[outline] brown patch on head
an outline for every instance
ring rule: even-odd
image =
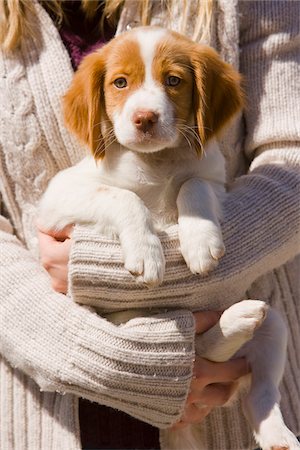
[[[112,118],[113,114],[116,110],[121,110],[128,97],[141,86],[145,78],[145,68],[140,53],[140,48],[138,43],[132,35],[128,34],[124,34],[114,40],[114,45],[112,46],[106,66],[105,89],[105,95],[106,109],[108,117]],[[127,86],[123,88],[118,88],[114,85],[114,81],[119,78],[123,78],[126,80]]]
[[[190,140],[193,132],[197,134],[195,141],[196,150],[201,153],[204,145],[223,128],[233,115],[241,109],[244,103],[242,90],[240,86],[241,77],[236,70],[222,60],[214,50],[206,46],[194,43],[186,37],[174,32],[169,32],[167,36],[157,47],[153,65],[153,76],[164,85],[167,93],[174,105],[179,129],[181,124],[186,123],[193,115],[197,129],[193,128],[188,135]],[[168,75],[173,75],[182,79],[177,87],[167,87],[165,82]]]
[[[64,117],[67,126],[84,144],[88,145],[96,159],[104,158],[106,141],[111,140],[112,125],[109,119],[112,119],[114,111],[121,108],[130,94],[142,84],[145,74],[144,66],[140,55],[138,43],[128,33],[114,39],[98,51],[87,56],[80,65],[74,77],[70,87],[63,99]],[[118,78],[126,78],[128,86],[119,90],[113,83]]]
[[[178,128],[182,128],[187,125],[192,114],[193,102],[193,72],[190,61],[190,41],[175,33],[168,33],[166,37],[157,46],[153,62],[153,78],[159,82],[164,88],[174,107],[176,120]],[[182,81],[176,86],[168,86],[167,81],[168,77],[178,77]]]

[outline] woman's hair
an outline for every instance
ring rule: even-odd
[[[32,15],[36,14],[33,0],[0,0],[0,45],[5,50],[9,51],[15,49],[20,44],[22,37],[28,34],[35,37],[37,33],[32,24]],[[214,0],[198,0],[198,11],[195,15],[197,18],[194,29],[193,39],[198,41],[209,36],[210,32],[213,3]],[[59,26],[65,20],[67,21],[66,13],[63,6],[68,3],[64,0],[43,0],[43,6],[48,10]],[[112,23],[116,23],[119,17],[124,1],[125,0],[105,0],[103,17],[107,18]],[[151,17],[151,7],[153,2],[158,0],[139,0],[139,12],[142,25],[149,25]],[[99,7],[104,3],[103,0],[81,0],[81,7],[87,18],[92,18],[96,13]],[[180,0],[182,3],[182,14],[181,19],[180,32],[184,33],[187,25],[188,11],[188,2],[197,0]],[[174,11],[174,5],[178,0],[160,0],[163,6],[167,8],[169,19],[172,19],[172,11]],[[99,27],[103,27],[103,22],[99,22]]]

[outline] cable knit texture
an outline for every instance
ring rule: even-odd
[[[191,310],[222,309],[243,298],[259,298],[265,300],[282,312],[290,331],[287,365],[282,386],[282,408],[287,424],[296,433],[300,433],[300,376],[299,357],[300,333],[298,267],[294,258],[299,250],[299,104],[299,51],[297,2],[268,1],[242,2],[219,0],[214,7],[214,31],[211,42],[226,60],[242,71],[249,100],[243,119],[239,117],[222,139],[221,146],[227,162],[228,196],[224,205],[223,230],[227,252],[216,271],[207,277],[198,277],[190,274],[180,254],[176,225],[160,236],[168,263],[163,286],[156,289],[147,289],[137,285],[124,268],[119,243],[98,235],[83,226],[75,229],[69,271],[71,298],[55,293],[51,288],[48,276],[40,267],[37,257],[37,242],[34,224],[37,203],[53,174],[81,159],[85,152],[64,127],[61,115],[60,99],[70,83],[73,72],[69,57],[51,20],[37,2],[39,40],[26,39],[19,50],[10,55],[0,54],[0,163],[2,203],[6,218],[0,217],[1,268],[0,305],[0,450],[35,450],[81,449],[78,419],[78,396],[116,408],[161,428],[176,422],[182,413],[191,380],[194,352],[194,323]],[[207,449],[252,449],[255,445],[238,403],[236,407],[215,409],[201,425]],[[105,317],[109,312],[148,307],[148,317],[134,319],[121,326],[112,325]],[[137,20],[134,2],[126,0],[118,28],[118,33]],[[180,0],[177,19],[167,25],[164,12],[155,1],[153,23],[178,29],[180,22]],[[191,2],[191,17],[187,25],[187,34],[192,35],[193,9],[195,2]],[[99,314],[74,302],[96,307]]]

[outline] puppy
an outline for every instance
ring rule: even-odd
[[[39,221],[45,228],[63,229],[67,224],[77,223],[93,225],[99,233],[114,234],[119,238],[123,254],[125,268],[140,282],[152,287],[163,282],[165,263],[161,244],[156,232],[178,222],[180,247],[187,265],[193,274],[205,274],[217,265],[225,250],[219,221],[225,180],[225,164],[216,139],[217,135],[243,105],[243,96],[240,86],[240,76],[232,67],[222,61],[212,49],[195,43],[177,33],[154,27],[136,28],[114,39],[101,49],[86,57],[80,66],[64,99],[65,122],[72,132],[91,149],[92,154],[77,165],[61,172],[52,180],[40,204]],[[245,411],[259,444],[265,450],[277,447],[296,449],[296,440],[283,422],[277,402],[279,397],[278,386],[284,367],[286,336],[285,327],[275,312],[267,312],[264,302],[248,301],[235,304],[225,312],[217,326],[207,332],[198,343],[197,353],[209,359],[219,361],[229,359],[240,349],[252,365],[252,385],[245,402]],[[162,447],[172,449],[203,449],[197,426],[180,431],[163,431]],[[267,350],[273,357],[266,365],[265,356]],[[265,348],[264,353],[256,352],[255,341],[259,342],[258,350]],[[118,317],[110,314],[110,320],[118,322]],[[263,339],[264,333],[275,340]],[[250,342],[257,327],[258,331]]]

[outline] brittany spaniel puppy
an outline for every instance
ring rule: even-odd
[[[115,38],[102,48],[83,60],[63,101],[65,121],[70,130],[91,150],[92,155],[75,166],[61,172],[52,180],[41,202],[38,218],[45,229],[61,229],[72,223],[91,224],[101,233],[117,235],[122,248],[125,268],[140,282],[153,286],[163,282],[165,263],[163,251],[157,232],[177,222],[181,252],[191,272],[195,274],[205,274],[217,265],[225,250],[220,226],[221,200],[224,195],[225,165],[216,138],[221,130],[242,107],[243,101],[239,75],[232,67],[221,60],[215,51],[176,33],[155,27],[145,27],[132,30]],[[245,355],[252,367],[252,380],[250,389],[244,400],[244,409],[259,445],[265,450],[297,447],[297,441],[284,424],[278,405],[279,395],[278,387],[284,368],[286,340],[286,329],[279,316],[261,301],[244,301],[234,305],[224,312],[218,324],[202,336],[196,349],[198,354],[214,361],[224,361],[236,354]],[[198,427],[194,425],[182,430],[162,431],[162,444],[164,448],[182,450],[203,448]]]

